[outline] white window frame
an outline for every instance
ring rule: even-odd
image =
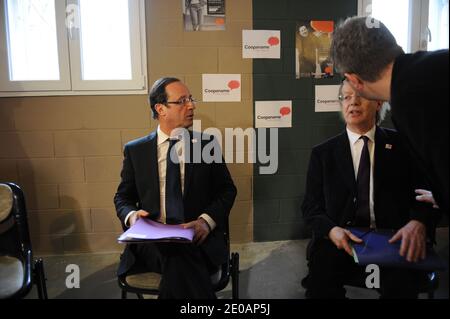
[[[411,53],[419,51],[426,51],[428,47],[428,40],[429,36],[428,29],[428,22],[429,0],[409,0],[410,4],[409,20],[409,24],[408,31],[409,29],[408,40],[408,46],[406,49],[407,53]],[[366,8],[372,4],[372,0],[358,0],[358,16],[367,16]]]
[[[6,0],[0,0],[0,40],[2,44],[0,50],[0,97],[29,96],[94,95],[148,95],[147,73],[146,31],[145,22],[145,0],[129,0],[130,16],[130,33],[132,64],[132,80],[120,80],[92,81],[82,80],[81,73],[81,55],[79,37],[79,29],[66,27],[66,16],[70,13],[65,11],[69,6],[78,5],[78,0],[55,0],[56,20],[60,74],[60,81],[9,81],[9,63],[7,43],[7,22],[5,18]]]

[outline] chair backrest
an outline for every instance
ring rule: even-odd
[[[228,219],[225,224],[224,238],[225,238],[228,256],[228,257],[225,263],[221,265],[220,273],[220,277],[217,282],[213,280],[214,290],[217,292],[222,290],[228,285],[230,278],[231,273],[230,272],[231,249],[230,248],[229,227]]]
[[[20,297],[26,295],[32,287],[32,262],[33,258],[27,218],[27,214],[24,195],[21,189],[16,185],[12,183],[0,183],[0,256],[7,256],[14,257],[21,261],[24,267],[24,283],[21,290],[17,293],[15,297]]]
[[[8,185],[4,184],[0,184],[0,224],[4,224],[10,216],[12,211],[13,203],[13,193],[11,189]],[[6,224],[4,228],[0,228],[0,234],[6,231]]]

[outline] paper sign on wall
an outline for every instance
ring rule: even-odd
[[[292,127],[292,101],[260,101],[255,103],[255,116],[256,120],[255,125],[256,128],[288,128]]]
[[[340,103],[338,98],[339,92],[339,85],[319,85],[315,87],[315,112],[337,112],[341,111]]]
[[[241,74],[203,74],[203,102],[241,102]]]
[[[254,58],[280,59],[281,45],[281,32],[276,30],[243,30],[243,59]]]

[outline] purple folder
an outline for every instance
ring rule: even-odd
[[[118,238],[119,243],[139,243],[159,241],[192,242],[194,235],[194,229],[185,229],[179,225],[169,225],[156,222],[146,218],[139,218],[135,224]]]

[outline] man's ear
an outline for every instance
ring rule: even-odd
[[[363,81],[361,80],[359,76],[353,73],[345,73],[344,75],[347,80],[355,90],[360,91],[363,89],[364,85]]]
[[[165,112],[165,110],[163,104],[156,104],[155,107],[155,109],[159,116],[164,116]]]
[[[384,103],[383,101],[377,101],[377,109],[376,107],[377,111],[380,111]]]

